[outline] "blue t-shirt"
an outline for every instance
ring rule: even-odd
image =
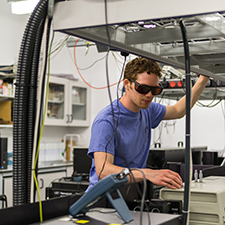
[[[90,172],[90,185],[88,190],[96,183],[98,182],[98,179],[95,168],[94,156],[93,152],[99,151],[111,153],[114,157],[114,164],[123,167],[127,167],[128,162],[130,168],[145,168],[147,159],[148,157],[151,140],[151,129],[157,127],[163,118],[166,110],[164,106],[155,102],[151,102],[150,106],[146,109],[141,109],[138,113],[130,111],[125,107],[122,104],[119,100],[115,100],[112,102],[113,108],[113,114],[111,104],[99,112],[93,122],[91,133],[91,137],[88,154],[92,159],[92,164]],[[112,114],[113,115],[114,113],[114,123]],[[127,159],[125,163],[124,157]]]

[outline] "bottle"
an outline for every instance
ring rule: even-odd
[[[194,177],[195,182],[198,182],[198,172],[199,171],[195,170]]]
[[[199,182],[203,182],[203,174],[202,170],[200,170],[199,175]]]

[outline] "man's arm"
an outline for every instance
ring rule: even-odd
[[[186,111],[186,96],[184,96],[174,105],[170,106],[166,106],[166,112],[164,117],[163,120],[177,119],[181,118],[185,115]],[[207,83],[209,79],[210,78],[200,75],[199,79],[198,80],[192,89],[191,102],[191,108],[193,107],[196,102],[199,98]]]
[[[157,185],[161,186],[165,186],[169,188],[174,189],[182,187],[182,180],[178,173],[166,169],[164,170],[138,169],[141,170],[144,174],[146,179]],[[111,174],[119,173],[125,168],[117,166],[113,164],[114,158],[113,154],[102,152],[95,152],[94,155],[96,171],[98,178],[100,174],[100,179]],[[134,177],[136,182],[139,182],[144,180],[143,176],[141,172],[137,170],[132,170],[132,173]],[[131,177],[127,177],[129,178],[129,182],[134,182],[131,175]],[[103,167],[104,164],[104,169]]]

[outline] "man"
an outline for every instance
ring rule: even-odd
[[[159,80],[161,76],[161,69],[156,61],[138,57],[126,64],[123,83],[126,90],[122,98],[118,100],[114,100],[112,104],[100,111],[93,122],[91,138],[88,155],[93,158],[90,174],[90,185],[88,190],[100,179],[108,175],[121,172],[123,168],[141,168],[138,170],[131,170],[136,182],[141,182],[144,178],[140,170],[144,173],[146,179],[157,185],[164,186],[174,189],[182,187],[182,180],[179,174],[167,169],[157,170],[153,170],[145,168],[146,162],[149,152],[151,140],[151,129],[157,127],[162,120],[166,120],[182,118],[185,114],[185,107],[186,103],[185,96],[178,101],[174,106],[166,106],[153,102],[154,95],[161,93],[162,89],[159,85]],[[198,80],[192,89],[192,99],[191,108],[195,104],[207,83],[209,78],[200,75]],[[133,183],[133,178],[129,176],[129,181]]]

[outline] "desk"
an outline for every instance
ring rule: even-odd
[[[114,209],[98,208],[93,208],[93,209],[88,212],[87,212],[85,217],[80,217],[77,219],[82,220],[88,220],[91,222],[87,223],[83,223],[82,224],[95,225],[124,224],[123,220],[122,220]],[[143,212],[142,215],[142,224],[145,225],[151,224],[152,225],[180,225],[182,224],[181,217],[180,215],[176,215],[159,213],[151,213]],[[81,223],[76,223],[75,220],[71,220],[71,217],[68,215],[62,217],[56,218],[46,221],[42,223],[35,223],[36,225],[40,224],[47,225],[68,225],[81,224]],[[132,213],[134,220],[128,223],[125,223],[128,225],[139,225],[140,223],[140,212],[133,212],[132,210]],[[150,218],[150,224],[148,218]]]

